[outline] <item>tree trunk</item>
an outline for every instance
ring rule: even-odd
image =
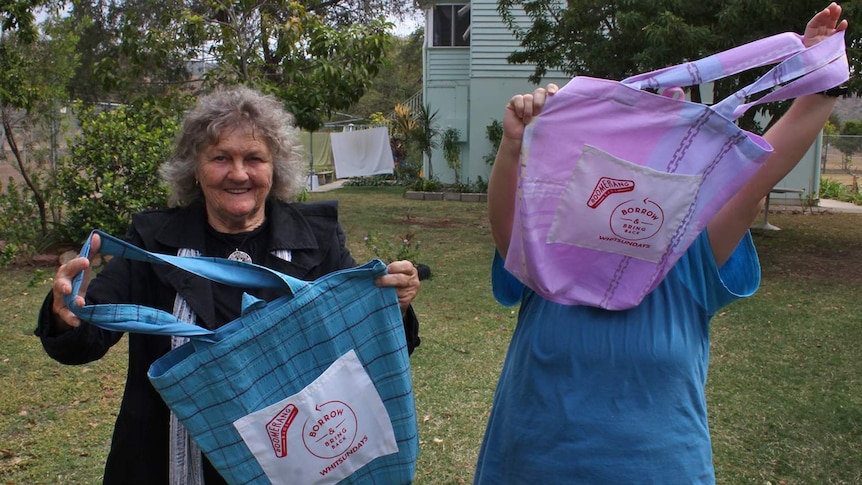
[[[425,152],[428,164],[428,177],[426,177],[430,180],[433,180],[432,156],[432,152],[433,151],[429,150]]]
[[[8,144],[15,157],[18,168],[27,186],[33,193],[36,201],[40,216],[40,221],[42,236],[48,236],[47,216],[46,203],[40,191],[35,185],[28,173],[24,164],[23,158],[14,135],[13,131],[5,110],[3,110],[2,119],[4,133]]]

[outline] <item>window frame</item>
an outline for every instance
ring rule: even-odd
[[[470,47],[471,40],[470,35],[471,20],[470,15],[469,3],[444,3],[442,4],[436,4],[431,8],[430,25],[431,34],[429,37],[429,47],[440,48],[459,48]],[[441,29],[438,28],[438,23],[439,17],[443,17],[442,12],[444,8],[449,10],[448,15],[445,15],[445,19],[448,20],[448,28],[443,32],[438,33]],[[442,33],[447,33],[449,37],[446,44],[437,39]],[[459,18],[464,19],[459,23]],[[442,13],[438,15],[438,10]]]

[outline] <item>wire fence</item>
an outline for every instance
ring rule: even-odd
[[[821,172],[826,172],[830,170],[836,170],[844,172],[850,175],[856,175],[858,172],[858,168],[855,164],[855,158],[862,156],[862,135],[825,134],[823,140],[823,147],[821,155]]]

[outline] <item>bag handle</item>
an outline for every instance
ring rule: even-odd
[[[219,258],[203,257],[180,257],[150,252],[98,230],[93,230],[83,246],[80,255],[86,258],[90,255],[92,236],[97,233],[100,237],[100,253],[148,263],[167,265],[182,269],[212,281],[242,288],[266,288],[285,289],[294,295],[311,283],[262,266]],[[169,312],[135,304],[105,304],[78,306],[75,300],[83,280],[83,270],[73,277],[71,294],[63,296],[67,307],[80,319],[108,330],[159,335],[182,336],[209,342],[216,341],[214,331],[182,321]],[[375,260],[356,269],[371,270],[375,276],[384,274],[387,266],[379,260]]]
[[[832,35],[815,45],[787,59],[754,82],[714,105],[712,109],[730,119],[736,119],[753,106],[795,98],[801,96],[820,92],[842,84],[849,79],[849,66],[844,43],[844,31]],[[743,104],[744,100],[755,94],[771,89],[776,86],[781,86],[756,100]]]
[[[637,89],[651,88],[657,89],[697,85],[714,81],[755,68],[777,63],[805,49],[801,35],[790,32],[785,32],[751,42],[699,59],[628,77],[620,82]]]
[[[825,90],[845,82],[850,77],[845,52],[844,31],[832,35],[813,46],[806,48],[799,34],[787,32],[751,42],[705,58],[626,78],[620,82],[636,89],[649,88],[664,89],[695,85],[714,81],[749,69],[781,62],[752,84],[741,89],[711,107],[715,111],[729,119],[736,119],[752,106],[792,98]],[[742,104],[749,96],[777,86],[781,86],[769,95],[750,103]],[[782,84],[795,79],[799,81],[783,86]]]
[[[100,237],[100,253],[148,263],[171,265],[215,282],[237,287],[286,289],[294,293],[309,283],[299,279],[273,270],[263,266],[220,258],[195,256],[191,257],[183,257],[164,254],[152,253],[118,238],[105,233],[100,230],[94,230],[81,250],[81,256],[89,256],[92,236],[97,233]]]

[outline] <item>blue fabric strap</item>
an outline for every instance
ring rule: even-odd
[[[144,262],[174,266],[215,282],[243,288],[274,288],[287,290],[294,295],[310,283],[261,266],[218,258],[200,257],[182,257],[152,253],[98,230],[94,230],[82,248],[81,256],[89,258],[93,234],[98,234],[100,238],[99,253]],[[106,304],[78,306],[75,300],[83,281],[83,270],[72,279],[72,292],[64,297],[67,307],[80,319],[103,328],[114,331],[180,336],[211,342],[216,340],[213,331],[181,321],[168,312],[140,305],[128,304]],[[384,264],[381,274],[386,271]]]

